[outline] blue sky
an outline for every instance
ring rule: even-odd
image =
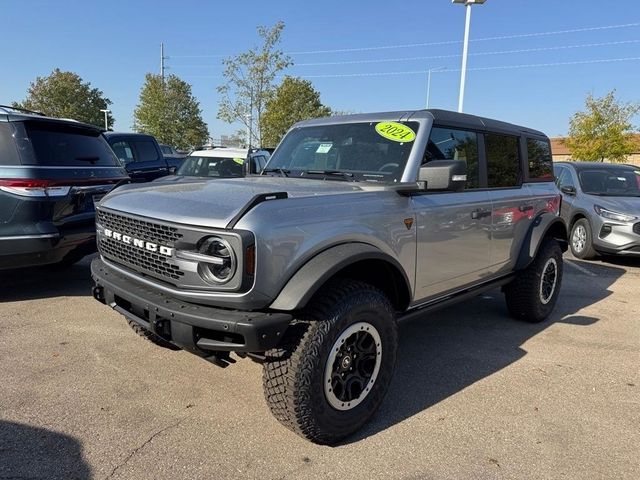
[[[199,0],[112,0],[106,3],[82,0],[0,0],[3,39],[0,43],[0,103],[24,99],[29,83],[37,76],[48,75],[55,67],[76,72],[111,99],[117,130],[131,130],[132,115],[146,73],[159,71],[159,44],[164,41],[168,70],[191,83],[213,138],[239,129],[216,119],[218,98],[215,88],[222,82],[220,58],[246,50],[258,42],[255,26],[286,22],[281,49],[292,54],[294,65],[285,73],[309,78],[320,92],[324,103],[337,110],[360,112],[423,108],[426,100],[426,73],[388,73],[423,71],[441,66],[447,69],[432,75],[431,107],[456,110],[464,24],[464,8],[447,0],[361,1],[332,0],[314,1],[289,0],[221,2]],[[623,101],[640,101],[640,60],[515,68],[493,68],[542,64],[640,58],[640,3],[635,1],[557,0],[487,0],[484,5],[473,7],[465,111],[541,129],[551,136],[567,133],[570,114],[582,108],[588,92],[600,96],[615,88]],[[318,77],[350,74],[383,75],[343,77]],[[346,49],[352,52],[296,53]],[[437,42],[441,45],[407,46]]]

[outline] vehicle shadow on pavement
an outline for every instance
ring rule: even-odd
[[[60,268],[46,266],[0,271],[0,302],[18,301],[66,296],[86,296],[91,295],[91,288],[93,284],[91,279],[90,264],[94,256],[88,256],[73,266]]]
[[[583,308],[603,300],[612,293],[608,288],[625,273],[624,269],[600,265],[590,265],[591,272],[597,267],[598,274],[591,276],[565,262],[565,274],[559,300],[551,317],[542,323],[534,324],[514,320],[509,317],[503,295],[498,289],[457,305],[400,323],[400,341],[395,374],[383,404],[377,414],[362,430],[346,440],[345,444],[356,442],[385,430],[459,392],[473,384],[509,366],[528,354],[521,346],[530,339],[555,323],[565,323],[581,328],[594,324],[600,319],[576,314]]]
[[[67,435],[41,428],[8,421],[0,420],[0,479],[37,479],[83,480],[92,478],[90,467],[83,459],[81,443],[76,439]]]

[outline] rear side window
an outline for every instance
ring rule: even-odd
[[[71,125],[35,121],[37,122],[25,122],[23,133],[18,135],[16,139],[22,158],[22,163],[26,165],[65,166],[120,166],[116,157],[106,141],[98,131]]]
[[[146,162],[150,162],[157,161],[159,158],[158,152],[155,145],[152,141],[144,140],[131,142],[135,145],[138,154],[137,161]]]
[[[119,159],[125,164],[127,164],[135,161],[133,150],[131,146],[128,142],[124,141],[117,141],[112,144],[111,147],[114,152]]]
[[[487,163],[488,183],[488,188],[506,188],[520,186],[522,177],[518,141],[518,137],[488,133],[485,137]]]
[[[423,165],[433,160],[462,160],[466,162],[467,166],[467,176],[466,189],[470,189],[479,188],[478,140],[475,132],[444,128],[434,127],[431,131],[430,136],[424,158],[422,163]]]
[[[553,173],[552,154],[550,144],[547,140],[539,140],[528,138],[527,141],[527,146],[529,169],[529,179],[532,181],[553,181]]]
[[[19,165],[20,161],[15,142],[13,137],[11,124],[6,122],[0,122],[0,166],[7,165]]]

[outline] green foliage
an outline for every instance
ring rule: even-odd
[[[603,161],[607,159],[613,162],[622,161],[636,149],[632,137],[634,129],[630,121],[632,117],[640,111],[640,105],[632,103],[622,103],[615,98],[615,89],[601,98],[594,98],[590,93],[585,101],[586,111],[575,113],[570,122],[570,131],[565,143],[571,150],[573,159],[584,161]]]
[[[274,95],[276,75],[291,64],[290,58],[277,48],[284,26],[284,22],[279,22],[271,28],[262,26],[258,27],[258,34],[262,41],[262,45],[248,51],[224,60],[225,70],[223,74],[227,81],[216,89],[221,95],[219,106],[218,118],[228,123],[239,122],[252,131],[253,144],[261,145],[261,120],[267,102]]]
[[[69,118],[95,125],[104,126],[104,114],[100,109],[107,109],[112,102],[107,98],[103,96],[103,92],[96,88],[91,88],[90,82],[84,82],[80,76],[72,72],[62,71],[56,68],[49,76],[37,77],[35,81],[30,84],[27,98],[21,102],[13,102],[13,106],[40,112],[48,116],[63,118]],[[115,123],[113,117],[109,112],[108,117],[109,128]]]
[[[331,116],[331,109],[321,103],[319,92],[314,89],[311,82],[297,78],[286,77],[276,90],[274,96],[267,101],[266,108],[261,120],[262,145],[275,147],[290,127],[296,122],[312,118]]]
[[[134,129],[139,132],[150,134],[157,138],[160,143],[165,143],[180,149],[187,149],[205,144],[209,137],[207,126],[202,119],[202,113],[197,100],[193,97],[190,85],[174,75],[170,75],[163,81],[160,75],[147,74],[140,95],[139,103],[134,111]]]

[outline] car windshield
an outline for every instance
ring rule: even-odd
[[[184,161],[175,174],[185,176],[210,177],[223,177],[227,178],[234,177],[240,177],[244,176],[244,171],[243,167],[245,160],[244,158],[210,157],[193,156],[189,156]]]
[[[597,167],[581,169],[578,176],[583,192],[594,195],[607,196],[636,197],[640,196],[640,168],[631,166],[627,167],[609,167],[602,165]]]
[[[358,123],[332,124],[297,128],[288,133],[274,153],[265,168],[264,174],[277,174],[285,176],[392,183],[400,180],[413,145],[418,127],[418,122],[368,122]]]

